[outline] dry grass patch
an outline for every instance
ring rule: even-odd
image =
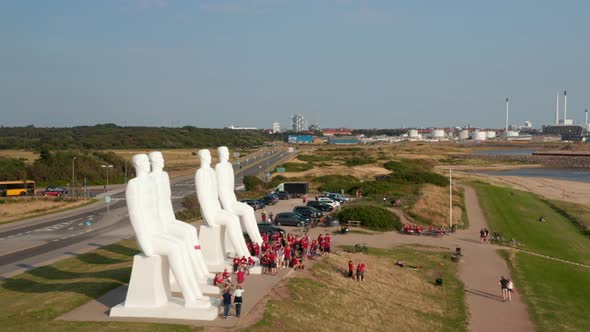
[[[422,222],[429,224],[441,226],[448,226],[449,222],[449,191],[448,187],[441,187],[429,184],[422,185],[420,192],[420,196],[412,208],[408,211],[411,216]],[[453,215],[454,223],[460,224],[463,222],[462,217],[462,207],[464,204],[460,192],[455,189],[453,193]]]
[[[4,198],[0,201],[2,202],[0,212],[0,224],[32,217],[45,214],[52,213],[77,207],[89,204],[95,200],[74,200],[49,197],[27,197],[25,198]]]
[[[32,151],[22,150],[0,150],[0,157],[12,158],[19,159],[23,160],[26,164],[32,164],[38,157],[38,153]]]
[[[333,255],[315,264],[310,278],[297,277],[289,281],[289,295],[287,299],[269,301],[264,317],[250,331],[312,331],[316,330],[331,331],[458,331],[465,330],[467,317],[463,299],[463,286],[455,276],[458,267],[445,254],[438,252],[417,251],[409,248],[400,248],[392,250],[379,250],[370,248],[370,255],[340,253]],[[345,275],[349,258],[357,264],[363,258],[367,265],[365,280],[361,283],[348,279]],[[397,267],[393,263],[398,260],[423,266],[418,270]],[[442,277],[446,283],[444,287],[435,286],[433,282],[437,277]]]
[[[291,172],[281,173],[281,175],[288,178],[297,177],[315,177],[329,175],[342,175],[344,174],[353,176],[359,179],[372,179],[378,175],[385,175],[391,172],[380,166],[372,164],[373,165],[364,165],[351,167],[343,166],[333,166],[315,167],[310,170],[302,172]]]

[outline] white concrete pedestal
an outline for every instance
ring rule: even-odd
[[[218,272],[223,271],[224,261],[224,254],[221,242],[221,234],[222,228],[218,226],[213,226],[201,225],[198,236],[199,238],[202,252],[209,271],[212,272]],[[220,266],[222,270],[219,270]]]
[[[147,257],[141,254],[134,256],[132,271],[126,298],[124,302],[112,308],[109,315],[113,317],[169,318],[174,319],[207,320],[213,320],[218,316],[217,301],[207,297],[207,302],[200,302],[196,304],[200,307],[186,307],[183,299],[171,296],[169,273],[170,267],[166,257],[156,256]]]

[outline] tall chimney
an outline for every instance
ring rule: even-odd
[[[588,124],[588,111],[589,110],[585,109],[585,123]]]
[[[567,120],[567,91],[564,91],[564,118],[563,116],[564,125],[566,124]]]
[[[559,92],[556,97],[556,106],[555,121],[555,125],[559,125]]]
[[[509,132],[508,131],[509,121],[509,99],[507,96],[506,101],[506,116],[505,129],[505,133]]]

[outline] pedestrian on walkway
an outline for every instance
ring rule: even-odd
[[[484,228],[484,232],[485,238],[484,242],[487,243],[489,243],[489,230],[486,228]]]
[[[242,287],[242,285],[238,284],[235,291],[234,292],[234,300],[236,317],[240,319],[241,312],[241,308],[243,299],[243,295],[244,291]]]
[[[483,228],[481,229],[480,230],[480,243],[483,244],[485,243],[485,232]]]
[[[224,319],[228,319],[230,314],[231,303],[232,297],[231,292],[230,294],[231,287],[226,287],[222,296],[223,300],[224,310]]]
[[[501,276],[501,278],[498,283],[501,289],[503,301],[506,301],[508,297],[508,284],[509,280],[505,278],[503,277],[505,276]]]
[[[509,277],[508,280],[507,287],[508,293],[507,291],[508,301],[511,301],[512,295],[512,294],[514,291],[514,286],[513,282]]]

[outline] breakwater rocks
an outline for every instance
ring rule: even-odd
[[[476,159],[500,162],[511,162],[533,164],[541,164],[547,167],[554,168],[590,168],[590,156],[573,156],[533,155],[511,155],[477,154],[455,154],[453,155],[449,155],[450,158],[463,159]]]

